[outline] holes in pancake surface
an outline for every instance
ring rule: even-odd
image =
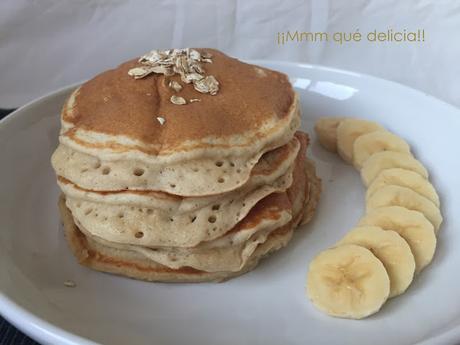
[[[138,177],[143,175],[145,172],[145,170],[141,168],[135,168],[133,171],[133,175],[138,176]]]
[[[216,161],[215,164],[217,167],[222,167],[224,163],[222,162],[224,161]]]
[[[171,189],[172,188],[175,188],[177,186],[174,184],[170,184]]]
[[[99,169],[101,167],[101,163],[99,161],[95,163],[94,162],[93,168],[95,169]]]
[[[235,163],[234,162],[230,162],[230,166],[233,167],[235,167]]]
[[[193,168],[192,171],[195,172],[199,172],[199,168]]]
[[[84,173],[88,171],[88,169],[83,169],[82,168],[81,173]]]
[[[196,216],[192,216],[190,220],[191,223],[194,223],[197,217]]]
[[[217,219],[216,216],[212,215],[213,216],[208,217],[208,222],[211,223],[215,223]]]
[[[94,210],[90,208],[86,210],[85,209],[84,215],[86,215],[86,216],[90,214],[90,213]]]
[[[237,173],[241,173],[241,169],[237,169],[236,171]]]
[[[225,181],[226,180],[222,177],[218,178],[217,182],[220,183],[224,183]]]
[[[174,218],[170,217],[169,220],[171,222],[175,221],[174,220]]]
[[[104,167],[102,170],[102,174],[104,175],[108,175],[110,173],[111,169],[108,167]]]
[[[153,209],[147,209],[147,214],[150,214],[148,215],[153,214],[154,210],[153,212]]]
[[[141,239],[144,235],[144,233],[140,231],[139,231],[137,232],[136,232],[134,236],[139,239],[140,237]]]
[[[123,213],[119,213],[118,216],[118,218],[122,219],[123,217],[124,219],[124,214]]]
[[[216,211],[220,209],[220,204],[217,204],[212,206],[212,210]]]

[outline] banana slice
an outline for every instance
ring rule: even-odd
[[[433,225],[429,222],[423,214],[417,211],[410,210],[399,206],[388,206],[379,208],[371,211],[362,218],[359,222],[358,226],[377,226],[385,230],[392,230],[398,233],[401,237],[405,239],[411,250],[415,260],[415,272],[418,273],[431,262],[435,252],[436,246],[436,238]]]
[[[440,211],[432,201],[412,190],[408,188],[394,185],[387,185],[377,190],[366,202],[366,210],[369,212],[380,207],[391,206],[401,206],[411,210],[419,211],[433,224],[436,234],[443,220],[443,219]]]
[[[363,226],[352,229],[337,245],[338,246],[345,244],[355,244],[369,249],[383,264],[388,274],[390,281],[390,292],[389,297],[394,297],[404,292],[413,280],[415,269],[415,259],[407,242],[399,235],[393,231],[388,231],[376,226]]]
[[[368,158],[363,164],[361,171],[361,179],[367,188],[382,170],[392,168],[401,168],[413,171],[419,174],[425,178],[429,177],[428,172],[424,166],[410,154],[399,152],[386,151],[375,153]]]
[[[327,150],[335,153],[337,150],[337,128],[341,121],[346,118],[340,117],[324,117],[316,121],[314,128],[319,140],[320,144]]]
[[[374,122],[365,120],[359,119],[348,118],[340,122],[337,128],[337,150],[342,159],[348,163],[352,163],[353,159],[353,145],[355,140],[361,135],[379,130],[385,129],[380,125]]]
[[[355,141],[353,145],[353,164],[357,170],[361,169],[363,163],[374,153],[384,151],[388,151],[410,153],[410,147],[407,142],[398,136],[385,130],[380,130],[359,136]]]
[[[319,309],[330,315],[337,317],[360,319],[370,315],[378,311],[388,298],[390,289],[390,282],[387,272],[382,264],[368,249],[355,245],[345,245],[326,250],[321,253],[310,263],[307,281],[307,293],[313,304]]]
[[[409,188],[431,200],[438,208],[440,205],[439,197],[435,189],[431,183],[419,174],[413,171],[400,168],[393,168],[391,169],[382,170],[380,173],[368,187],[366,195],[366,200],[378,189],[386,185],[396,185]]]

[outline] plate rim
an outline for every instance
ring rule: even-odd
[[[9,298],[0,289],[0,315],[7,321],[19,330],[34,340],[44,344],[84,345],[97,345],[99,344],[87,338],[82,337],[74,333],[65,330],[39,317],[32,311],[25,308]],[[82,84],[84,81],[73,83],[57,89],[30,101],[15,110],[0,120],[0,130],[11,121],[15,121],[20,113],[41,102],[45,102],[51,98],[62,93],[66,93]]]
[[[52,344],[56,343],[68,345],[97,345],[98,343],[61,328],[39,317],[31,311],[21,306],[9,298],[0,289],[0,315],[6,320],[28,336],[44,344]],[[244,59],[240,61],[264,66],[266,65],[286,67],[292,67],[309,70],[316,70],[343,75],[356,78],[369,79],[374,82],[379,83],[385,83],[398,88],[411,92],[415,95],[429,98],[429,99],[449,108],[453,111],[460,112],[460,108],[446,101],[440,99],[428,93],[404,84],[365,73],[317,64],[312,64],[300,62],[276,60],[253,59],[247,60]],[[21,113],[41,102],[46,102],[51,98],[60,94],[68,92],[84,83],[87,80],[83,80],[56,89],[26,103],[0,120],[0,130],[11,121],[15,121]],[[422,345],[427,345],[443,343],[453,344],[460,340],[460,325],[456,325],[448,329],[425,339],[421,339],[417,344]]]

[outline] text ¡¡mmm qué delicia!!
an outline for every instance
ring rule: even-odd
[[[348,32],[335,32],[331,33],[325,32],[317,32],[293,31],[277,32],[277,41],[278,45],[283,45],[289,43],[301,43],[332,42],[340,44],[351,42],[359,42],[363,41],[372,42],[394,42],[398,43],[407,42],[425,42],[425,30],[423,29],[412,31],[405,29],[398,31],[393,29],[389,29],[385,31],[379,31],[375,30],[366,32],[361,32],[358,28],[357,30]]]

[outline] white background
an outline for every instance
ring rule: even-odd
[[[214,47],[243,59],[271,59],[306,62],[326,65],[368,73],[414,87],[460,107],[460,1],[452,0],[293,0],[289,1],[275,0],[254,1],[242,0],[205,0],[201,1],[179,0],[150,1],[98,0],[0,0],[0,107],[15,107],[62,86],[88,78],[127,59],[141,54],[153,48],[184,47]],[[323,31],[331,34],[338,31],[354,32],[358,28],[362,34],[375,29],[383,31],[389,28],[396,30],[425,30],[426,42],[417,43],[371,43],[365,41],[341,45],[334,43],[289,43],[282,46],[277,44],[276,38],[279,31]]]

